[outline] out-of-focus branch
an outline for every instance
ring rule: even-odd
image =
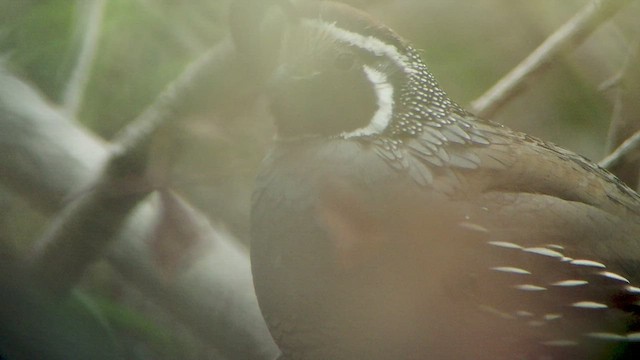
[[[481,96],[472,102],[472,111],[482,117],[491,117],[507,102],[526,87],[528,82],[547,65],[561,54],[573,49],[583,42],[586,38],[604,22],[630,2],[632,0],[593,0],[552,34],[536,49],[532,53]]]
[[[131,123],[124,128],[116,137],[114,144],[123,148],[123,151],[131,151],[135,148],[145,149],[154,132],[167,122],[176,118],[186,100],[193,92],[193,88],[210,69],[215,69],[229,67],[228,62],[234,57],[228,40],[205,53],[189,65],[178,78],[168,85],[149,107]]]
[[[89,265],[98,259],[129,212],[141,199],[151,191],[151,184],[145,184],[145,171],[148,159],[149,146],[155,133],[166,123],[177,118],[178,111],[203,73],[212,69],[217,70],[226,69],[230,64],[227,58],[234,57],[225,43],[207,52],[188,66],[186,70],[161,93],[153,104],[123,130],[113,143],[106,166],[95,182],[88,187],[79,199],[77,199],[58,216],[43,238],[37,243],[32,262],[36,276],[51,289],[60,292],[70,289],[81,276]]]
[[[94,184],[58,214],[41,239],[37,241],[30,259],[33,274],[38,282],[55,293],[62,294],[70,290],[84,274],[88,266],[101,258],[109,244],[120,230],[131,211],[151,190],[149,186],[144,184],[144,178],[138,175],[123,174],[114,170],[117,161],[112,159],[98,182]]]
[[[114,143],[126,149],[133,147],[145,149],[152,133],[167,122],[175,119],[182,114],[191,105],[195,98],[199,98],[206,92],[208,106],[219,106],[223,107],[228,100],[244,96],[248,94],[257,93],[262,81],[261,74],[247,68],[247,64],[243,61],[239,61],[230,39],[225,39],[212,49],[206,52],[188,66],[178,78],[168,85],[165,89],[147,109],[122,131],[117,135]]]
[[[640,131],[637,131],[610,154],[598,163],[600,164],[598,165],[606,169],[610,169],[620,164],[620,162],[628,156],[632,154],[637,153],[640,148]],[[637,160],[640,155],[636,154],[632,159],[624,160],[629,161]]]
[[[151,190],[151,184],[147,183],[145,176],[148,148],[154,134],[164,123],[175,117],[173,110],[180,102],[180,96],[186,93],[189,85],[193,83],[204,66],[210,65],[210,55],[215,52],[211,51],[188,67],[186,71],[164,91],[160,95],[155,102],[139,117],[125,128],[122,134],[110,148],[109,158],[104,168],[95,181],[86,188],[83,193],[58,215],[43,237],[36,244],[31,261],[35,277],[43,284],[56,293],[61,293],[71,289],[84,273],[87,267],[100,258],[106,247],[120,228],[130,212]]]
[[[65,89],[63,97],[63,107],[69,116],[75,117],[81,105],[86,86],[89,80],[95,57],[100,36],[105,4],[106,0],[92,0],[88,2],[84,1],[78,1],[79,10],[76,15],[76,37],[82,38],[79,46],[79,50],[75,65]]]
[[[52,105],[30,86],[0,67],[0,182],[19,193],[38,209],[51,213],[60,209],[66,202],[98,176],[98,172],[107,160],[108,152],[106,143],[84,130],[73,125],[70,119]]]
[[[620,71],[611,79],[601,86],[601,90],[610,90],[613,96],[613,109],[608,138],[608,151],[613,152],[602,161],[606,168],[630,186],[637,189],[640,177],[640,140],[633,141],[640,129],[640,105],[636,96],[640,93],[640,85],[638,81],[640,74],[639,54],[638,50],[640,43],[640,33],[636,33],[633,44],[629,46],[629,53]],[[630,137],[633,132],[637,133]]]
[[[161,216],[162,203],[156,195],[136,207],[130,215],[122,219],[123,225],[114,232],[114,239],[107,256],[111,263],[130,280],[158,302],[171,310],[230,359],[272,359],[277,352],[260,314],[253,289],[247,252],[237,245],[231,236],[213,228],[204,217],[184,203],[182,208],[201,224],[202,242],[209,245],[202,248],[196,261],[184,265],[170,280],[154,261],[149,239],[155,236]],[[60,210],[68,199],[75,198],[92,183],[99,183],[110,154],[109,146],[76,125],[62,113],[54,108],[34,89],[0,67],[0,182],[23,196],[36,206],[48,212]],[[236,66],[232,49],[227,42],[212,51],[208,77],[198,78],[198,82],[229,76],[238,81],[209,83],[210,91],[231,95],[246,91],[253,84],[243,77],[243,71]],[[141,126],[148,135],[123,135],[121,144],[137,144],[132,138],[146,139],[157,125]],[[170,117],[169,113],[153,110],[142,123],[163,123],[155,118]],[[169,108],[174,108],[170,100],[159,100]],[[222,95],[213,101],[225,102]]]

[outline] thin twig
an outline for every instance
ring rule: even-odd
[[[508,101],[525,87],[528,81],[539,71],[562,53],[577,47],[595,30],[604,22],[632,0],[593,0],[550,36],[526,58],[479,98],[472,102],[472,110],[481,117],[491,117]]]
[[[640,38],[629,45],[627,53],[619,70],[612,76],[601,83],[598,87],[598,91],[605,92],[609,90],[620,86],[623,79],[628,72],[630,67],[637,58],[638,56],[638,50],[640,47]]]
[[[615,87],[616,91],[612,119],[608,135],[611,149],[616,146],[615,150],[600,162],[601,166],[613,172],[624,181],[634,188],[637,184],[638,172],[637,165],[640,146],[640,135],[637,103],[633,96],[629,94],[631,85],[635,85],[636,77],[639,69],[637,64],[639,52],[640,38],[630,44],[628,54],[619,72],[610,80],[600,87],[602,91]],[[631,137],[626,138],[626,134],[636,131]]]
[[[126,149],[132,149],[151,137],[165,122],[175,118],[177,109],[183,101],[196,81],[201,77],[203,72],[210,67],[221,49],[225,52],[224,45],[219,46],[209,50],[187,66],[180,76],[169,84],[165,88],[151,105],[146,108],[140,115],[123,129],[116,137],[114,143],[119,145]]]
[[[599,163],[600,166],[606,169],[609,169],[614,166],[618,165],[621,160],[626,156],[630,154],[634,151],[640,149],[640,131],[637,131],[610,154],[603,159]]]
[[[86,10],[77,12],[76,30],[77,36],[83,36],[77,58],[76,64],[71,74],[64,93],[62,102],[66,113],[73,117],[76,115],[81,105],[85,91],[91,72],[97,50],[106,0],[93,0],[88,4],[79,1]]]
[[[203,92],[207,92],[207,100],[210,105],[219,105],[223,107],[228,99],[257,92],[261,84],[263,74],[248,67],[246,62],[240,61],[231,40],[227,38],[192,62],[175,80],[168,84],[154,102],[140,115],[128,125],[116,136],[114,143],[125,149],[146,146],[146,142],[154,132],[168,122],[178,118],[185,106],[190,104],[193,98],[201,97]]]

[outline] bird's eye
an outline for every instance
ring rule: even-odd
[[[352,69],[355,63],[355,58],[353,54],[348,53],[344,52],[346,53],[339,53],[335,59],[335,67],[340,70],[346,71]]]

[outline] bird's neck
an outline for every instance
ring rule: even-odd
[[[409,48],[406,55],[410,61],[411,71],[404,71],[402,83],[396,84],[394,119],[392,123],[392,133],[412,135],[418,132],[424,125],[436,127],[446,126],[456,121],[449,115],[456,114],[464,116],[468,113],[459,105],[450,99],[446,93],[439,85],[436,79],[423,62],[415,49]]]

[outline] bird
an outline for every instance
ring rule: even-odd
[[[624,359],[640,355],[640,197],[616,177],[580,155],[474,115],[448,97],[412,45],[373,17],[348,5],[327,1],[296,1],[284,28],[277,63],[265,90],[276,131],[274,142],[264,159],[256,179],[251,208],[251,264],[258,304],[284,360],[431,359]]]

